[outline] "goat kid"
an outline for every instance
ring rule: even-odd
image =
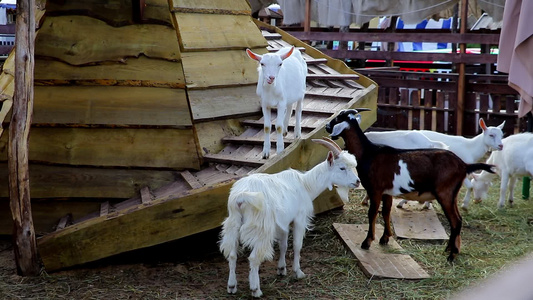
[[[486,163],[497,165],[497,174],[501,176],[500,189],[500,196],[497,206],[499,209],[504,208],[506,193],[509,189],[509,195],[508,200],[511,207],[513,204],[513,191],[517,178],[524,176],[533,176],[533,133],[520,133],[503,138],[504,150],[492,152]],[[496,175],[482,171],[480,174],[472,174],[473,178],[471,181],[473,188],[474,201],[478,203],[487,198],[487,193],[491,181]]]
[[[261,104],[264,121],[264,140],[262,156],[265,159],[269,158],[271,149],[270,134],[272,125],[271,120],[271,108],[277,108],[276,126],[275,126],[277,135],[276,148],[276,152],[279,153],[284,150],[284,144],[283,137],[287,135],[289,120],[292,114],[293,104],[296,103],[295,122],[294,135],[296,139],[301,138],[301,121],[303,101],[306,89],[306,85],[307,65],[298,49],[294,47],[284,47],[275,53],[269,53],[262,55],[257,54],[248,49],[246,51],[249,57],[259,62],[258,73],[258,82],[256,91],[257,95],[261,97]]]
[[[228,211],[229,215],[222,223],[221,239],[219,244],[220,250],[229,262],[229,275],[227,291],[233,294],[237,292],[236,265],[239,242],[252,251],[249,257],[250,266],[249,281],[253,298],[262,296],[258,271],[261,263],[266,260],[272,260],[274,256],[274,241],[279,241],[280,255],[277,267],[279,275],[286,275],[286,267],[285,256],[287,248],[290,223],[292,223],[294,256],[293,269],[295,277],[301,280],[305,275],[300,268],[300,253],[306,229],[308,229],[313,215],[313,200],[327,188],[332,189],[333,185],[346,186],[352,188],[358,187],[360,182],[356,169],[357,163],[355,157],[342,149],[334,142],[326,138],[321,140],[312,140],[325,146],[330,150],[325,161],[304,173],[291,169],[274,174],[253,174],[236,181],[231,189],[228,202]]]
[[[361,245],[362,249],[369,249],[374,237],[376,220],[380,204],[383,200],[382,213],[385,225],[384,232],[379,244],[387,244],[392,233],[390,222],[390,215],[393,196],[420,201],[435,199],[439,202],[450,224],[451,230],[450,238],[445,251],[449,251],[448,261],[453,262],[460,250],[461,238],[462,218],[457,207],[457,194],[466,175],[477,170],[483,170],[492,172],[491,166],[483,163],[467,164],[451,151],[439,149],[428,149],[406,150],[372,143],[365,135],[361,129],[357,120],[358,110],[353,109],[342,111],[326,125],[326,130],[334,138],[342,137],[349,152],[355,155],[358,162],[357,170],[363,186],[366,190],[370,198],[370,204],[368,212],[369,228],[367,236]]]

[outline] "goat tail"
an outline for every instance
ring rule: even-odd
[[[482,163],[475,163],[473,164],[467,164],[467,174],[473,173],[474,172],[478,170],[482,170],[486,171],[490,173],[495,173],[497,167],[494,165]]]
[[[272,260],[274,256],[274,249],[273,245],[275,237],[276,228],[275,215],[275,208],[268,205],[265,201],[263,192],[242,192],[235,195],[231,195],[228,204],[228,210],[229,216],[224,220],[221,235],[221,239],[219,245],[221,251],[226,258],[238,247],[240,241],[246,247],[254,249],[257,257],[261,261],[268,260]]]

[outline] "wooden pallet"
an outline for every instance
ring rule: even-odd
[[[368,277],[377,279],[382,278],[409,279],[422,279],[430,277],[428,273],[417,264],[409,255],[396,253],[402,250],[401,246],[391,237],[387,246],[382,246],[376,241],[373,242],[369,250],[364,250],[359,246],[366,237],[368,225],[344,224],[334,223],[333,226],[343,242],[356,257],[361,268]],[[380,237],[383,233],[383,226],[376,224],[376,237]]]

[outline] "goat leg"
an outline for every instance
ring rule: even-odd
[[[382,210],[382,214],[384,221],[384,231],[382,236],[380,240],[380,245],[384,245],[388,244],[390,236],[392,236],[392,231],[390,223],[390,216],[392,204],[392,196],[388,195],[383,195],[382,198],[383,203]]]

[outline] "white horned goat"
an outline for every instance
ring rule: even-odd
[[[339,111],[338,115],[327,123],[326,130],[334,139],[340,137],[344,139],[346,150],[355,155],[358,162],[357,168],[361,183],[370,197],[370,203],[368,212],[369,228],[366,238],[360,247],[368,250],[375,237],[375,224],[379,208],[382,202],[382,215],[385,225],[384,231],[379,244],[387,244],[392,234],[390,219],[392,197],[398,197],[423,201],[437,199],[450,224],[450,236],[446,250],[449,251],[448,261],[452,262],[460,251],[461,239],[462,218],[457,207],[457,194],[466,175],[478,170],[484,170],[492,172],[492,166],[483,163],[467,164],[451,151],[440,149],[416,149],[412,150],[400,149],[372,143],[363,132],[357,120],[358,111],[353,109]]]
[[[271,128],[271,108],[277,108],[277,115],[275,128],[277,133],[276,150],[277,153],[283,151],[284,147],[283,137],[287,134],[289,120],[292,114],[293,104],[296,103],[294,135],[296,139],[301,137],[301,121],[303,101],[305,95],[306,87],[307,65],[302,56],[299,50],[294,47],[285,47],[274,53],[269,53],[262,55],[257,54],[248,49],[246,51],[249,57],[259,62],[258,72],[259,74],[256,92],[261,98],[261,104],[264,120],[264,140],[262,156],[265,159],[269,158],[271,146],[270,138]]]
[[[500,195],[497,207],[501,209],[504,207],[506,193],[509,189],[509,205],[512,206],[513,202],[513,189],[516,182],[517,178],[524,176],[533,176],[533,133],[521,133],[506,137],[503,141],[504,147],[502,151],[492,152],[486,163],[497,165],[497,173],[501,176],[500,189]],[[482,171],[480,174],[473,174],[473,178],[471,181],[473,188],[474,201],[479,202],[486,199],[489,186],[491,181],[496,175]]]
[[[344,151],[330,139],[325,138],[320,140],[312,140],[330,149],[326,160],[305,173],[290,169],[274,174],[265,174],[259,173],[250,175],[235,182],[231,189],[228,202],[228,216],[222,223],[221,239],[219,243],[220,250],[229,262],[229,276],[227,288],[228,293],[237,293],[236,266],[237,254],[239,247],[239,242],[252,251],[249,257],[250,266],[249,281],[252,296],[259,298],[262,294],[258,272],[261,263],[266,260],[272,260],[274,256],[274,242],[279,241],[280,255],[277,267],[278,275],[286,275],[286,267],[285,256],[287,248],[290,224],[292,223],[294,256],[293,269],[295,277],[301,280],[305,275],[300,268],[300,253],[306,229],[308,229],[313,215],[313,200],[327,188],[332,189],[334,185],[345,186],[356,188],[360,182],[356,169],[357,163],[354,156]]]
[[[482,159],[485,154],[489,151],[499,151],[503,149],[503,145],[502,143],[504,122],[497,126],[491,126],[487,127],[483,119],[479,118],[479,125],[483,132],[472,138],[467,138],[462,136],[450,135],[428,130],[422,130],[418,131],[428,138],[434,141],[439,141],[445,143],[449,148],[447,149],[454,153],[466,163],[471,164],[477,162]],[[463,182],[467,189],[463,203],[461,207],[467,211],[469,205],[472,186],[469,179],[465,178]],[[407,200],[401,200],[397,207],[402,207]],[[395,131],[401,133],[407,131],[401,130]]]

